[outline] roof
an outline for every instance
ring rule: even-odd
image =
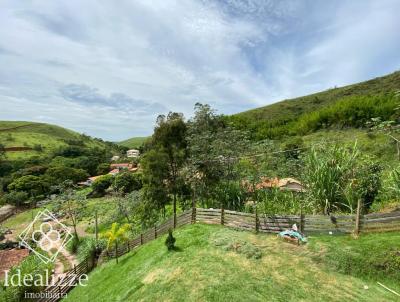
[[[109,174],[113,174],[111,175],[118,174],[119,173],[119,169],[114,169],[110,171]]]
[[[130,163],[114,163],[116,164],[111,164],[110,167],[111,169],[120,168],[131,168],[132,166],[132,164]]]
[[[280,179],[276,177],[274,178],[262,177],[260,182],[256,184],[256,189],[261,190],[261,189],[272,188],[278,188],[282,190],[286,190],[299,192],[303,192],[305,191],[304,187],[301,182],[293,178],[284,178]],[[249,191],[253,191],[250,187],[249,182],[246,181],[245,187],[246,185],[249,189]]]
[[[104,175],[99,175],[97,176],[89,177],[88,180],[93,181],[94,181],[98,178]]]

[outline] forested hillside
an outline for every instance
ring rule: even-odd
[[[289,100],[285,100],[274,104],[226,117],[226,120],[236,128],[250,131],[253,138],[258,140],[268,138],[278,138],[287,135],[303,135],[321,129],[332,128],[363,127],[370,118],[379,116],[385,119],[393,118],[394,110],[398,105],[399,101],[396,97],[396,92],[400,90],[400,71],[392,73],[392,74],[360,83],[338,88],[334,88],[321,92]]]

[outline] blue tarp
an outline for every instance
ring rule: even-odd
[[[297,238],[301,241],[305,243],[306,241],[307,243],[307,238],[305,237],[301,234],[300,233],[293,230],[286,230],[281,232],[280,231],[279,236],[283,237],[288,236],[289,236],[293,238]]]

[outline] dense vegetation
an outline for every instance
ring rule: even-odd
[[[0,159],[0,204],[8,203],[20,206],[26,203],[34,203],[45,198],[49,195],[59,192],[59,185],[66,181],[71,181],[75,183],[85,180],[90,176],[104,173],[104,163],[109,167],[109,162],[112,155],[124,152],[125,149],[116,145],[73,132],[60,127],[44,124],[21,122],[0,122],[0,142],[1,146]],[[7,152],[7,147],[17,147],[22,145],[34,150]],[[14,155],[14,153],[23,153],[23,157]]]
[[[329,126],[333,124],[337,127],[358,127],[363,126],[363,122],[371,117],[384,115],[386,117],[392,115],[391,107],[394,105],[392,96],[395,92],[400,90],[400,71],[389,75],[364,82],[339,88],[333,88],[326,91],[306,96],[280,102],[234,115],[225,117],[227,121],[237,128],[250,131],[252,135],[255,139],[275,138],[287,135],[302,134]]]

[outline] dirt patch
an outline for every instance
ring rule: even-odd
[[[29,255],[29,250],[27,249],[13,249],[9,250],[4,250],[0,251],[0,279],[2,279],[5,275],[5,271],[6,271],[19,264]]]
[[[160,278],[160,274],[161,276],[164,272],[164,270],[162,269],[157,269],[147,274],[145,278],[144,278],[142,282],[145,284],[150,284],[154,282],[155,281]]]

